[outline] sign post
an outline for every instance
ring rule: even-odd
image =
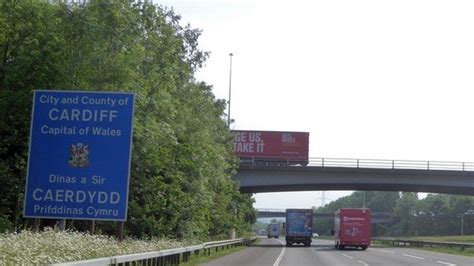
[[[24,207],[24,217],[37,218],[125,221],[127,216],[127,210],[131,149],[134,97],[133,93],[63,91],[38,90],[34,92],[30,140],[30,146]]]

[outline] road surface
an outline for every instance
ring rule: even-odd
[[[284,266],[307,265],[326,265],[330,266],[337,265],[357,266],[380,265],[404,265],[423,266],[427,265],[448,266],[455,266],[474,265],[474,258],[463,256],[445,254],[407,248],[386,248],[371,246],[365,251],[350,249],[340,251],[335,249],[333,245],[333,241],[326,240],[314,239],[311,247],[296,246],[286,248],[284,238],[276,239],[261,238],[259,242],[245,249],[217,259],[202,265],[209,266],[219,266],[224,265],[229,266],[256,265]]]

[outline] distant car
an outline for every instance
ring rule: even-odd
[[[316,233],[313,233],[312,236],[314,238],[318,237],[320,236]]]

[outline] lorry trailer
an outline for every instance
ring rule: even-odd
[[[285,238],[287,247],[295,243],[299,244],[301,243],[306,246],[310,246],[312,241],[313,225],[313,209],[286,209],[286,226],[285,224],[286,232],[286,236]]]
[[[303,132],[269,131],[234,130],[232,130],[234,141],[234,152],[239,157],[241,164],[255,164],[278,165],[301,165],[306,166],[308,163],[309,141],[309,132]]]
[[[371,210],[367,208],[341,208],[335,212],[335,228],[334,232],[335,240],[335,248],[341,250],[348,246],[359,247],[363,250],[366,250],[371,243]]]

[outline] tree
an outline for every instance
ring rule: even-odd
[[[392,233],[396,235],[412,235],[416,232],[413,231],[414,227],[415,216],[417,215],[416,205],[418,199],[416,193],[408,192],[402,192],[400,198],[396,201],[396,205],[394,209],[394,221],[397,225],[392,229]]]
[[[61,58],[57,52],[61,47],[64,39],[56,32],[61,22],[55,19],[55,7],[44,2],[38,1],[1,1],[0,6],[0,177],[0,192],[2,196],[0,203],[0,214],[6,215],[15,227],[19,226],[25,180],[29,129],[30,121],[32,89],[50,87],[60,79]]]
[[[0,116],[4,118],[0,122],[0,191],[4,197],[0,202],[0,214],[12,222],[19,221],[23,192],[26,162],[32,90],[37,88],[50,89],[117,91],[130,91],[136,94],[128,221],[126,225],[126,233],[136,236],[160,236],[207,239],[226,236],[230,227],[242,232],[248,230],[256,218],[251,197],[240,193],[237,186],[230,178],[235,172],[237,162],[232,149],[232,138],[223,118],[225,101],[214,98],[211,86],[194,80],[194,73],[206,60],[208,53],[200,50],[197,45],[201,30],[180,26],[180,17],[171,10],[157,6],[148,1],[106,1],[92,0],[80,5],[65,3],[61,1],[10,1],[0,3]],[[113,233],[108,222],[97,222],[98,229],[107,233]],[[73,225],[83,229],[84,223],[78,222]]]

